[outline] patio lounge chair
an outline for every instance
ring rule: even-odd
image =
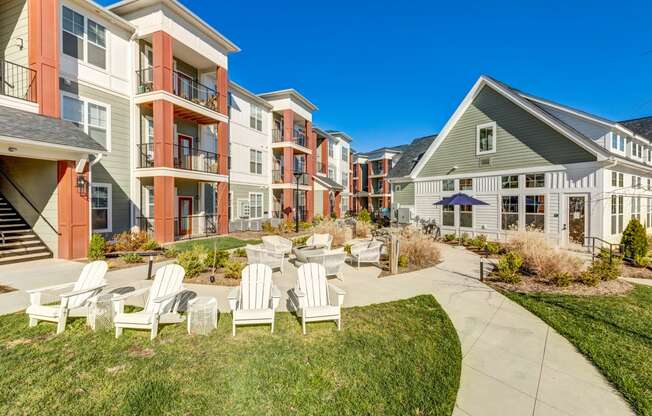
[[[290,254],[292,250],[292,241],[286,239],[279,236],[263,236],[262,239],[264,247],[269,250],[281,253],[284,255]]]
[[[323,265],[326,272],[326,276],[335,276],[342,281],[342,266],[344,265],[346,258],[346,254],[343,249],[332,250],[326,253],[322,254],[309,255],[307,259],[309,263],[315,263]]]
[[[247,256],[247,262],[249,265],[258,264],[263,264],[268,266],[272,269],[278,268],[282,276],[283,272],[283,265],[285,257],[283,253],[267,249],[264,245],[260,245],[247,245],[245,249]]]
[[[343,303],[345,292],[335,286],[328,283],[326,277],[326,271],[323,265],[312,263],[308,263],[299,267],[297,282],[290,297],[290,301],[293,305],[297,315],[301,317],[303,334],[306,335],[306,322],[327,321],[333,320],[337,322],[338,330],[341,330],[341,307]]]
[[[316,248],[309,246],[303,246],[299,247],[295,247],[293,250],[295,257],[295,266],[299,266],[309,262],[308,257],[312,256],[325,254],[329,251],[324,248]]]
[[[272,270],[268,265],[262,264],[250,264],[243,269],[242,274],[242,278],[240,286],[232,289],[229,294],[228,298],[229,304],[232,314],[232,335],[236,336],[236,325],[271,324],[271,331],[273,334],[275,313],[280,301],[280,291],[272,284]]]
[[[57,334],[62,333],[65,329],[68,317],[84,317],[88,315],[88,303],[91,298],[99,294],[107,284],[104,278],[109,266],[105,261],[94,261],[84,266],[77,281],[64,284],[45,287],[26,291],[30,296],[30,305],[25,312],[29,317],[29,327],[37,326],[38,321],[57,322]],[[60,301],[59,305],[42,305],[42,293],[64,290],[69,288],[73,290],[59,295]]]
[[[352,264],[357,262],[357,268],[359,269],[361,263],[373,263],[380,264],[380,259],[381,249],[383,244],[381,241],[371,240],[373,241],[354,244],[351,248],[351,256]]]
[[[113,298],[114,308],[116,312],[114,319],[117,339],[122,333],[124,328],[139,329],[150,329],[150,340],[156,338],[159,324],[178,323],[183,322],[183,318],[178,312],[178,297],[183,290],[182,282],[186,272],[180,265],[170,264],[162,267],[156,271],[154,281],[151,287],[139,289]],[[144,309],[138,312],[124,313],[124,302],[127,298],[143,294],[148,293]]]
[[[311,235],[306,242],[306,245],[311,246],[318,248],[326,248],[330,251],[333,239],[332,235],[328,234],[320,234],[314,233],[316,234]]]

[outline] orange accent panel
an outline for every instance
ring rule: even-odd
[[[156,31],[152,35],[153,69],[153,86],[154,90],[162,90],[172,92],[173,90],[173,58],[172,39],[170,35],[163,31]]]
[[[87,256],[89,237],[89,201],[88,196],[82,196],[79,192],[76,185],[77,175],[75,171],[75,161],[58,161],[57,168],[57,189],[58,199],[57,203],[58,213],[58,227],[59,231],[58,244],[58,258],[73,259],[83,258]],[[88,167],[83,174],[88,181]]]
[[[221,67],[217,67],[216,72],[216,79],[218,96],[218,111],[223,114],[228,114],[228,72],[226,68]]]
[[[294,113],[290,110],[283,110],[283,116],[284,134],[283,132],[284,141],[292,141],[293,137],[293,133]]]
[[[306,193],[306,220],[307,222],[311,222],[313,218],[314,210],[314,191],[309,189]]]
[[[342,196],[340,191],[335,193],[334,210],[337,218],[341,218],[342,213],[341,212],[341,200]]]
[[[59,67],[59,49],[58,45],[59,33],[59,2],[55,0],[28,0],[28,55],[29,67],[37,72],[36,79],[37,100],[40,114],[60,118]]]
[[[218,170],[219,174],[228,175],[229,170],[228,168],[229,146],[229,128],[228,123],[223,122],[218,123],[217,141],[217,150],[219,163]]]
[[[283,189],[283,213],[287,219],[291,219],[293,217],[292,212],[290,208],[294,207],[294,194],[292,189]]]
[[[290,183],[295,184],[295,179],[293,175],[294,171],[294,152],[293,148],[289,147],[283,147],[283,158],[284,174],[283,181],[286,183]]]
[[[175,199],[174,178],[166,176],[156,176],[154,179],[154,219],[155,239],[160,243],[162,243],[174,241],[174,203]]]
[[[322,156],[321,160],[322,162],[322,173],[325,175],[329,174],[328,173],[328,140],[324,139],[322,142],[321,146]]]
[[[174,126],[174,119],[173,104],[164,100],[156,100],[153,104],[154,136],[154,165],[157,167],[173,167],[173,146],[174,140],[173,136]]]
[[[229,234],[228,205],[229,191],[227,182],[218,182],[217,185],[216,199],[216,204],[218,215],[218,234]]]
[[[330,216],[330,206],[329,191],[323,191],[323,210],[324,218]]]

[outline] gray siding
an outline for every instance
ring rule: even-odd
[[[27,0],[2,0],[0,8],[0,59],[4,59],[23,66],[28,66],[28,11]],[[22,51],[17,45],[18,38],[22,39],[23,43]]]
[[[414,183],[402,183],[400,184],[395,184],[392,186],[393,202],[398,203],[402,205],[415,205],[415,200]],[[398,187],[401,190],[397,191]]]
[[[130,226],[130,147],[130,116],[128,99],[90,87],[73,82],[69,85],[62,81],[60,85],[61,90],[103,103],[110,105],[110,153],[92,168],[92,181],[99,183],[110,183],[112,187],[112,230],[110,234],[128,230]]]
[[[454,173],[459,174],[525,167],[564,164],[593,161],[595,157],[554,130],[489,87],[484,88],[454,126],[419,174],[420,177],[439,176],[448,174],[453,166],[458,166]],[[480,156],[476,156],[476,127],[480,124],[486,123],[496,121],[497,128],[496,153]],[[490,164],[481,166],[480,160],[490,158]]]
[[[316,191],[312,194],[314,194],[314,216],[319,215],[323,216],[323,197],[324,192],[322,191]]]
[[[269,205],[269,192],[267,187],[262,187],[258,185],[236,184],[232,183],[230,186],[230,192],[232,192],[232,208],[233,212],[232,219],[237,219],[238,215],[237,211],[238,203],[238,199],[249,199],[249,192],[262,193],[263,195],[263,217],[268,217],[269,215],[268,209]]]

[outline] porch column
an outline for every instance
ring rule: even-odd
[[[35,85],[40,114],[57,118],[60,116],[59,67],[59,53],[58,40],[60,31],[59,26],[59,0],[28,0],[28,59],[29,67],[36,71]]]
[[[216,84],[218,96],[217,102],[217,106],[218,112],[224,114],[228,114],[228,72],[226,68],[217,66],[216,71]]]
[[[336,215],[337,218],[341,218],[342,214],[341,209],[341,199],[342,197],[341,192],[336,192],[335,194],[334,207],[334,211]]]
[[[89,201],[88,194],[92,190],[88,189],[87,195],[82,195],[77,187],[77,175],[75,171],[76,161],[62,161],[57,162],[57,189],[58,229],[59,233],[58,240],[58,257],[65,259],[75,259],[87,257],[89,237]],[[88,181],[88,166],[82,175]]]
[[[173,167],[174,137],[174,115],[173,104],[164,100],[157,100],[153,102],[154,141],[154,167]]]
[[[154,179],[154,223],[155,239],[160,243],[162,243],[174,241],[174,236],[175,226],[174,222],[175,216],[174,203],[176,199],[174,184],[174,177],[164,176],[156,176]]]
[[[229,234],[229,216],[228,209],[229,187],[228,182],[217,182],[216,199],[215,204],[218,217],[218,234]],[[217,126],[217,142],[218,164],[218,173],[222,175],[228,175],[229,171],[229,127],[227,123],[223,122],[219,122]]]
[[[170,35],[163,31],[157,31],[152,34],[153,71],[153,86],[154,90],[161,90],[169,92],[173,92],[173,60],[172,39]]]
[[[329,174],[328,173],[328,139],[324,139],[322,143],[321,149],[322,155],[321,162],[322,160],[322,173],[325,175]]]
[[[312,124],[310,121],[306,121],[306,130],[307,146],[312,152],[307,156],[306,165],[309,189],[306,193],[306,221],[311,222],[313,218],[314,210],[314,176],[316,172],[316,136],[312,128]]]

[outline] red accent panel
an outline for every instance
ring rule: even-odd
[[[154,179],[154,221],[155,237],[158,242],[162,243],[174,241],[174,202],[175,198],[174,183],[174,178],[165,176],[156,176]]]
[[[58,221],[59,236],[58,239],[58,257],[66,259],[76,259],[86,257],[88,248],[89,236],[89,201],[88,196],[82,196],[78,191],[76,184],[77,175],[75,171],[75,161],[58,161],[57,165]],[[84,175],[88,181],[88,172],[86,168]]]
[[[322,173],[326,175],[328,174],[328,141],[329,140],[325,139],[322,142],[321,146],[322,158],[321,156],[322,166]]]
[[[28,54],[29,66],[36,71],[36,88],[40,114],[60,118],[59,67],[59,49],[58,45],[59,33],[59,2],[55,0],[28,0],[28,25],[29,49]]]
[[[342,197],[341,192],[336,192],[335,195],[334,206],[334,210],[337,218],[341,218],[341,199]]]
[[[217,67],[216,72],[216,83],[217,91],[219,96],[218,101],[218,111],[223,114],[228,114],[228,72],[226,68],[221,67]]]
[[[153,84],[154,90],[162,90],[172,92],[173,80],[173,56],[172,39],[170,35],[162,30],[152,33],[153,70]]]
[[[218,182],[217,185],[216,200],[217,198],[216,204],[218,215],[218,234],[229,234],[228,207],[229,190],[227,182]]]
[[[323,191],[323,210],[324,218],[329,217],[330,215],[330,206],[329,191]]]
[[[292,141],[293,137],[293,133],[294,113],[290,110],[284,110],[283,115],[284,134],[283,132],[284,141]]]
[[[218,141],[217,146],[217,150],[219,162],[218,170],[219,174],[228,175],[229,170],[228,168],[229,146],[229,127],[227,123],[223,122],[219,122],[218,125],[217,139]]]
[[[283,189],[283,213],[287,219],[291,219],[293,217],[291,208],[294,207],[294,199],[293,190],[291,189]]]
[[[173,104],[164,100],[155,100],[153,104],[154,136],[154,165],[157,167],[173,167],[173,146],[174,140],[173,136],[174,124],[174,113]]]
[[[308,185],[309,185],[311,190],[307,191],[306,198],[307,221],[312,221],[314,213],[314,193],[313,189],[314,185],[314,176],[316,172],[316,135],[312,128],[312,124],[310,121],[306,121],[306,133],[308,142],[307,145],[309,149],[313,152],[307,156]]]
[[[293,148],[289,147],[283,147],[283,157],[284,175],[283,179],[284,183],[289,183],[294,184],[295,180],[293,175],[294,171],[294,152]]]
[[[314,212],[314,191],[311,189],[306,192],[306,221],[311,222],[313,218]]]

